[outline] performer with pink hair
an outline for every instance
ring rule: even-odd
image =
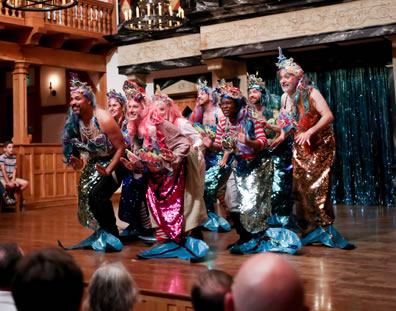
[[[194,128],[189,121],[184,118],[181,113],[174,104],[173,100],[165,94],[158,90],[154,99],[154,104],[163,118],[169,121],[180,129],[180,130],[190,141],[192,145],[186,159],[186,175],[185,173],[186,182],[184,198],[184,203],[185,231],[187,232],[193,229],[197,228],[193,233],[198,237],[202,238],[202,233],[198,228],[203,222],[207,220],[207,214],[204,199],[203,201],[205,174],[205,163],[204,154],[205,146],[204,146],[200,135]]]
[[[327,246],[341,248],[354,248],[355,246],[343,239],[332,225],[335,219],[331,197],[331,170],[335,153],[335,140],[332,127],[334,117],[323,96],[305,75],[301,67],[292,58],[286,59],[279,48],[280,55],[277,63],[281,86],[284,92],[281,99],[281,110],[278,121],[282,129],[282,133],[270,147],[275,148],[291,134],[294,134],[293,155],[293,196],[295,200],[298,223],[303,236],[302,243],[306,245],[315,242],[321,242]]]
[[[146,106],[148,101],[142,90],[136,84],[132,84],[134,91],[128,104],[128,130],[132,141],[131,150],[127,152],[128,160],[121,159],[122,163],[130,170],[137,170],[147,168],[149,172],[149,178],[146,196],[148,206],[152,219],[153,225],[158,227],[157,232],[157,239],[161,244],[138,255],[142,258],[175,257],[188,260],[203,257],[209,249],[204,242],[190,237],[186,238],[183,228],[184,224],[183,210],[185,185],[185,160],[190,148],[190,142],[185,136],[181,134],[180,130],[170,122],[163,119],[155,105]]]

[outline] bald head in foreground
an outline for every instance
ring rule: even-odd
[[[304,305],[304,293],[303,284],[296,270],[285,260],[280,255],[269,253],[264,253],[253,256],[243,264],[234,279],[234,284],[231,292],[226,294],[225,299],[225,311],[242,311],[246,310],[253,311],[262,311],[266,310],[277,311],[284,311],[288,310],[299,311],[309,310]]]

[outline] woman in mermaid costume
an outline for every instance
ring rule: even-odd
[[[140,258],[176,257],[187,260],[196,260],[205,256],[210,248],[202,241],[186,236],[184,230],[184,218],[183,211],[185,184],[185,160],[190,148],[190,141],[182,134],[178,128],[168,121],[164,120],[155,105],[146,108],[143,103],[135,98],[130,102],[128,127],[129,135],[133,138],[130,152],[128,152],[128,160],[121,158],[122,163],[129,169],[134,171],[138,169],[147,168],[149,172],[148,187],[146,195],[147,202],[151,217],[151,221],[156,230],[157,239],[160,245],[138,254]]]
[[[217,128],[216,138],[213,145],[209,139],[204,140],[208,147],[218,149],[222,148],[234,154],[236,159],[236,165],[233,169],[235,175],[237,190],[239,198],[239,220],[234,221],[236,230],[240,237],[237,242],[229,246],[229,252],[239,254],[244,254],[268,251],[277,251],[295,253],[301,246],[299,239],[295,233],[283,228],[269,228],[268,219],[271,215],[270,196],[263,190],[272,184],[272,180],[268,179],[265,175],[272,160],[264,155],[264,151],[267,146],[267,140],[261,123],[250,114],[246,106],[246,101],[239,89],[231,86],[222,81],[218,90],[221,97],[221,108],[225,116],[220,121]]]
[[[183,211],[185,220],[184,223],[184,229],[186,233],[189,232],[194,236],[202,238],[202,233],[199,228],[202,223],[208,219],[205,204],[203,197],[204,193],[205,167],[204,151],[205,147],[199,134],[188,120],[183,117],[181,113],[174,104],[172,99],[158,89],[156,92],[153,103],[157,108],[162,117],[180,129],[181,133],[187,137],[191,143],[190,149],[186,159],[186,163],[184,205]]]
[[[147,190],[147,185],[148,179],[147,172],[141,171],[142,172],[132,171],[125,169],[123,180],[118,212],[119,219],[129,224],[120,234],[121,237],[135,237],[150,235],[149,232],[151,226],[145,198],[145,194]],[[131,141],[127,128],[127,120],[128,116],[127,111],[127,99],[121,94],[112,89],[107,93],[108,103],[108,110],[112,115],[121,129],[127,149],[131,149]],[[124,82],[123,89],[128,99],[133,92],[134,92],[132,83],[128,81]],[[152,242],[155,242],[154,238],[151,238]],[[145,237],[145,242],[149,238]],[[125,168],[122,164],[121,167]]]
[[[337,230],[333,227],[334,215],[331,197],[331,170],[335,153],[335,140],[331,123],[334,119],[333,115],[322,95],[305,75],[301,67],[291,59],[286,59],[279,48],[280,52],[277,63],[281,86],[284,92],[281,101],[282,107],[278,122],[282,129],[282,133],[274,142],[271,147],[275,148],[291,134],[294,133],[293,156],[293,196],[295,200],[298,224],[302,234],[302,241],[303,245],[319,242],[331,247],[350,249],[356,247],[341,237]]]
[[[215,213],[215,206],[218,198],[224,195],[219,189],[224,188],[231,173],[231,164],[234,158],[234,156],[224,157],[224,151],[215,152],[206,148],[205,155],[205,163],[206,171],[205,176],[204,199],[208,215],[208,220],[201,225],[208,230],[215,231],[230,231],[231,227],[225,219]],[[207,86],[207,81],[202,82],[198,80],[198,101],[190,119],[197,131],[204,134],[209,137],[214,141],[216,134],[216,128],[219,121],[223,116],[223,114],[217,103],[218,98],[217,93]]]
[[[67,163],[77,170],[83,169],[78,187],[78,219],[82,225],[95,231],[93,235],[75,246],[65,248],[70,249],[90,247],[95,250],[108,251],[118,251],[122,250],[122,244],[118,238],[118,230],[112,204],[110,198],[119,186],[118,180],[122,180],[122,174],[118,168],[119,160],[124,151],[124,142],[120,129],[111,115],[106,111],[96,106],[94,93],[87,83],[80,82],[76,74],[72,74],[71,81],[71,107],[62,137],[64,155]],[[84,161],[81,157],[82,154],[86,155],[85,167]]]
[[[270,158],[271,162],[268,166],[268,170],[265,174],[266,178],[271,179],[265,191],[271,199],[271,210],[273,215],[269,221],[274,225],[280,226],[295,227],[295,225],[291,224],[289,218],[292,212],[294,202],[291,197],[292,181],[292,155],[293,135],[289,135],[276,149],[267,148],[263,153],[266,157]],[[278,137],[281,132],[281,128],[277,124],[280,111],[280,97],[269,93],[262,79],[256,75],[248,75],[249,110],[252,116],[256,118],[261,122],[270,145],[274,139]]]

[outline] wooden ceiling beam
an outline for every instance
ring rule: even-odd
[[[102,72],[106,72],[106,55],[98,55],[79,52],[62,50],[50,48],[34,46],[22,46],[19,44],[8,42],[0,41],[0,60],[13,61],[24,61],[31,64],[55,66],[71,69],[83,71]]]

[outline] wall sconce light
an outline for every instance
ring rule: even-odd
[[[52,96],[56,96],[56,89],[55,91],[52,87],[52,83],[50,80],[49,86],[50,92]]]

